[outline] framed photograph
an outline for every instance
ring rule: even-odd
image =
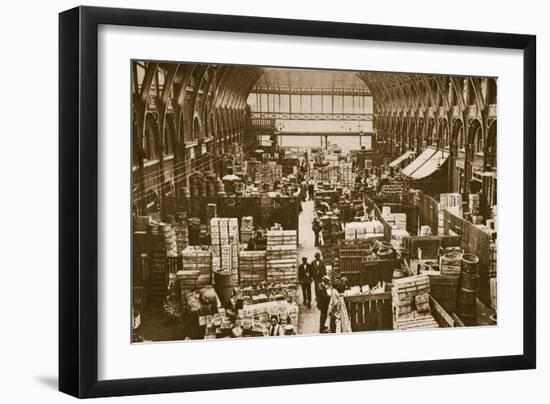
[[[536,37],[528,35],[141,10],[78,7],[59,14],[60,258],[59,390],[79,398],[526,369],[536,368],[535,219]]]

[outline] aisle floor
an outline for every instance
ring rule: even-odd
[[[301,257],[307,257],[309,262],[313,261],[315,253],[320,249],[314,246],[314,234],[312,230],[312,222],[314,214],[314,201],[302,202],[302,211],[299,216],[299,243],[298,256],[301,263]],[[312,283],[312,305],[311,309],[303,305],[303,298],[301,289],[299,286],[299,294],[300,298],[298,334],[319,334],[319,323],[320,313],[316,305],[314,288]]]

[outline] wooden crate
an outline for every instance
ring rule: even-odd
[[[422,329],[427,328],[439,328],[439,325],[431,313],[425,313],[411,312],[410,315],[405,316],[398,318],[394,320],[393,328],[397,330]]]
[[[433,274],[427,273],[430,283],[430,294],[447,312],[451,313],[456,311],[457,292],[458,292],[459,275],[449,275]]]
[[[352,332],[361,331],[384,330],[391,330],[393,322],[392,317],[392,296],[390,290],[383,293],[364,294],[344,297],[345,306],[349,320],[349,327]]]
[[[392,283],[394,269],[400,267],[400,260],[363,260],[357,269],[342,268],[341,261],[340,262],[340,275],[347,278],[349,286],[359,286],[368,285],[371,287],[375,286],[378,282]]]
[[[266,251],[241,251],[239,254],[239,282],[241,286],[256,285],[260,284],[262,282],[266,281]]]

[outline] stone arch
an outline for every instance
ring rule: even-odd
[[[454,141],[456,144],[458,149],[460,150],[464,149],[465,145],[464,132],[464,125],[461,119],[457,119],[453,122],[452,131],[452,136],[451,141]]]
[[[202,139],[203,137],[202,126],[201,121],[198,115],[195,115],[193,121],[192,132],[193,130],[193,139],[195,140]]]
[[[479,153],[483,152],[484,144],[483,134],[481,121],[478,119],[473,119],[470,123],[468,133],[468,143],[472,148],[474,153]]]

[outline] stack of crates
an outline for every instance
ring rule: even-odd
[[[266,263],[266,275],[267,281],[277,283],[289,281],[292,282],[297,282],[297,232],[293,230],[289,231],[279,230],[269,230],[267,234]]]
[[[353,173],[352,167],[352,163],[340,162],[338,167],[339,171],[339,179],[338,184],[344,187],[351,188],[354,186],[355,181],[355,177]]]
[[[438,328],[439,326],[431,314],[429,302],[430,283],[428,277],[424,275],[396,279],[394,278],[392,292],[392,301],[394,316],[394,329],[399,330],[403,330],[421,328]]]
[[[182,273],[178,273],[178,277],[182,279],[186,278],[184,274],[195,274],[195,271],[198,271],[198,275],[195,280],[195,287],[201,287],[213,284],[212,283],[212,255],[210,249],[202,249],[201,247],[193,246],[188,246],[181,252],[182,262]]]
[[[241,251],[239,254],[239,284],[242,286],[256,286],[266,281],[266,251],[260,250],[262,251]]]
[[[238,258],[240,245],[239,240],[238,218],[212,218],[210,222],[210,229],[212,249],[212,266],[214,271],[220,271],[231,272],[232,276],[232,281],[234,285],[238,284]]]
[[[248,243],[250,239],[253,235],[254,230],[253,221],[253,217],[251,216],[245,216],[241,218],[240,239],[241,243],[246,244]]]

